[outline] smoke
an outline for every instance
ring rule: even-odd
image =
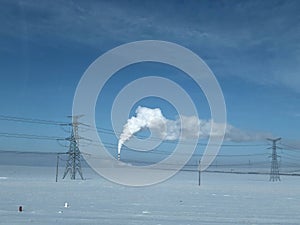
[[[134,118],[134,116],[127,120],[127,123],[124,125],[122,134],[120,136],[118,146],[118,154],[120,154],[121,148],[125,141],[129,140],[134,134],[138,132],[144,128],[150,128],[154,129],[160,134],[163,139],[169,139],[165,136],[167,136],[166,128],[168,121],[162,114],[161,110],[158,108],[154,109],[150,109],[145,107],[141,107],[139,106],[136,111],[136,115]]]
[[[163,140],[178,140],[179,138],[186,139],[197,138],[206,139],[212,136],[222,136],[222,128],[225,124],[218,124],[213,122],[212,120],[202,120],[194,116],[185,116],[181,115],[177,120],[170,120],[164,117],[160,109],[158,108],[153,109],[139,106],[136,111],[136,115],[127,120],[127,123],[124,125],[123,130],[119,138],[118,147],[118,154],[120,154],[122,145],[127,141],[135,134],[143,129],[148,128],[157,135]],[[273,136],[267,133],[259,133],[249,132],[243,131],[229,124],[226,124],[225,140],[234,142],[255,141],[259,141],[271,136]],[[214,130],[211,131],[211,127],[213,123],[214,123]]]
[[[255,132],[245,131],[237,128],[229,124],[227,124],[226,128],[225,139],[226,141],[239,142],[246,142],[259,141],[263,141],[267,139],[268,138],[273,138],[273,135],[270,133],[264,132],[266,133],[260,132]]]

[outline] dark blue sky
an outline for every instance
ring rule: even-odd
[[[199,55],[209,66],[217,77],[225,97],[229,123],[241,129],[262,132],[269,132],[289,140],[299,140],[300,116],[300,1],[133,1],[19,1],[1,0],[0,5],[0,61],[1,75],[0,92],[1,114],[5,115],[67,121],[66,116],[71,114],[73,97],[77,85],[83,73],[92,62],[103,53],[121,44],[133,41],[151,39],[169,41],[185,46]],[[57,128],[33,128],[28,125],[2,122],[1,132],[25,132],[49,135],[67,135]],[[120,86],[130,80],[119,80],[117,78],[112,80],[107,92],[107,96]],[[19,145],[27,149],[38,149],[39,145],[18,140]],[[106,99],[97,110],[108,113],[111,102]],[[0,147],[21,149],[23,148],[14,146],[14,142],[5,140]],[[193,85],[189,83],[186,87],[193,93]],[[100,126],[110,128],[110,123],[104,123]],[[172,113],[166,112],[167,117],[173,117]],[[209,117],[205,110],[204,118]],[[47,150],[54,150],[54,145]],[[167,77],[174,74],[166,74]]]

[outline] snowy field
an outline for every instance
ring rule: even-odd
[[[153,225],[166,224],[271,224],[300,224],[300,177],[290,176],[282,176],[282,182],[268,182],[268,175],[251,175],[208,173],[202,173],[202,185],[198,186],[198,175],[194,172],[181,172],[167,181],[150,187],[135,188],[118,185],[107,181],[86,168],[83,170],[86,180],[71,181],[68,176],[65,180],[60,179],[56,184],[55,179],[55,168],[49,167],[7,166],[1,165],[0,170],[0,224],[14,225],[23,224],[64,224],[107,224],[149,224]],[[18,212],[18,206],[23,205],[23,212]],[[60,177],[64,169],[60,168]],[[69,206],[64,207],[66,201]]]

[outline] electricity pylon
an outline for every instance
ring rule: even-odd
[[[68,124],[72,126],[71,136],[70,137],[66,139],[70,142],[68,154],[68,158],[66,164],[65,171],[63,176],[63,180],[65,178],[68,173],[70,173],[70,177],[72,181],[76,179],[76,173],[78,172],[82,180],[83,180],[83,178],[81,166],[81,154],[79,148],[79,140],[80,138],[78,134],[78,128],[79,124],[78,119],[84,115],[79,115],[81,116],[73,116],[72,119],[72,124]]]
[[[272,141],[272,154],[271,159],[272,157],[271,166],[270,177],[269,181],[280,181],[279,166],[277,158],[278,158],[277,151],[276,151],[278,147],[277,148],[276,142],[282,139],[280,138],[276,138],[278,139],[268,139],[266,140]]]

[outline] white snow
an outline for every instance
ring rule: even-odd
[[[0,177],[5,177],[9,179],[0,179],[0,224],[6,225],[31,224],[61,224],[65,225],[72,224],[104,224],[108,225],[119,224],[160,224],[164,225],[183,224],[286,224],[299,224],[300,218],[300,177],[292,176],[282,176],[282,182],[268,182],[268,175],[250,175],[211,173],[202,173],[201,186],[197,186],[198,174],[193,172],[182,172],[165,182],[149,187],[135,188],[118,185],[105,180],[88,169],[84,168],[83,172],[86,180],[79,180],[71,181],[68,176],[65,180],[59,179],[59,183],[55,183],[55,168],[45,167],[32,167],[0,166]],[[18,208],[21,204],[24,212],[18,212]],[[60,178],[64,169],[60,168]],[[66,202],[71,207],[64,207]]]

